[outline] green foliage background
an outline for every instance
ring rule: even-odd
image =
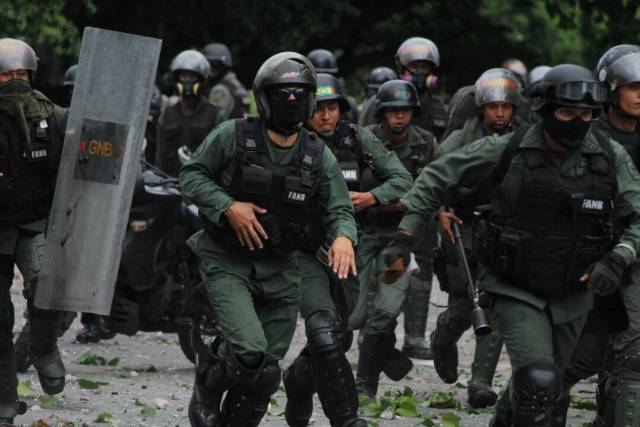
[[[277,1],[245,0],[226,1],[168,0],[155,2],[124,0],[0,0],[0,36],[20,37],[35,45],[43,61],[60,62],[66,66],[74,62],[78,51],[83,26],[94,26],[163,38],[161,70],[165,70],[173,56],[183,49],[198,48],[211,41],[227,42],[234,54],[238,73],[245,83],[250,83],[256,70],[262,61],[279,50],[295,50],[304,53],[316,47],[328,48],[337,54],[341,71],[353,93],[358,95],[368,72],[372,67],[382,65],[394,66],[394,52],[405,38],[418,35],[430,38],[439,46],[442,66],[438,72],[444,89],[451,92],[461,85],[473,82],[481,72],[509,57],[519,57],[529,66],[573,62],[593,67],[602,52],[616,43],[639,43],[640,5],[638,0],[517,0],[420,0],[396,0],[381,7],[364,0],[281,0]],[[40,52],[54,53],[58,58],[52,58]]]

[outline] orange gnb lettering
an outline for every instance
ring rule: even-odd
[[[110,157],[112,154],[112,143],[107,141],[93,140],[89,144],[89,153],[93,155],[97,155],[105,157]]]

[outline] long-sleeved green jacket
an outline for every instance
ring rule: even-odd
[[[413,232],[443,205],[451,205],[468,193],[481,186],[486,180],[494,178],[502,155],[510,140],[512,134],[486,137],[443,156],[428,165],[417,179],[413,189],[400,200],[406,211],[398,228]],[[615,215],[629,218],[629,225],[621,234],[619,240],[613,250],[622,256],[629,265],[634,260],[640,247],[640,176],[627,152],[616,141],[610,140],[615,155],[614,166],[617,188],[615,199]],[[511,284],[488,272],[480,281],[480,287],[491,292],[516,298],[542,308],[549,304],[555,323],[561,323],[571,320],[591,307],[592,293],[587,290],[549,301]],[[603,152],[593,134],[589,132],[581,146],[567,157],[558,167],[560,173],[569,176],[577,176],[585,170],[588,161],[583,153]],[[539,123],[530,128],[523,137],[520,146],[546,149],[541,124]],[[516,154],[512,160],[511,167],[514,171],[525,167],[522,155]]]

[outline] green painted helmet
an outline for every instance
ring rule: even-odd
[[[317,73],[316,105],[320,102],[334,100],[338,102],[341,112],[346,112],[350,110],[350,105],[344,93],[343,87],[338,79],[332,75],[324,73]]]
[[[378,90],[376,96],[375,113],[376,117],[380,116],[385,108],[394,107],[411,107],[416,113],[420,108],[420,103],[416,88],[410,82],[403,80],[391,80],[382,84]]]

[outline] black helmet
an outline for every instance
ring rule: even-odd
[[[542,79],[531,88],[530,94],[533,99],[532,110],[539,111],[550,104],[573,106],[595,109],[599,109],[608,98],[608,91],[595,77],[594,73],[582,66],[571,64],[563,64],[552,67]]]
[[[380,86],[387,81],[397,79],[397,75],[391,68],[382,66],[384,67],[376,67],[371,71],[367,80],[365,95],[368,97],[375,95]]]
[[[527,68],[521,60],[514,58],[504,60],[501,66],[506,69],[514,73],[515,76],[519,79],[522,84],[526,83],[527,79],[528,72]]]
[[[522,88],[517,78],[511,71],[501,68],[493,68],[484,72],[476,81],[474,90],[475,96],[475,104],[479,107],[491,102],[504,101],[509,102],[514,106],[518,106],[521,101],[521,94]]]
[[[350,104],[345,96],[343,88],[339,80],[335,76],[324,73],[317,73],[316,104],[323,101],[337,100],[342,113],[350,111]]]
[[[66,71],[64,75],[63,87],[68,88],[73,88],[75,84],[77,74],[78,66],[77,64],[70,66]]]
[[[231,53],[229,49],[225,44],[219,43],[210,43],[204,47],[203,52],[204,55],[212,67],[221,65],[229,70],[233,67],[233,63]]]
[[[416,113],[420,108],[420,104],[416,88],[408,81],[395,79],[388,81],[382,84],[378,90],[376,97],[375,112],[376,117],[379,117],[384,109],[390,107],[411,107]]]
[[[324,49],[316,49],[309,52],[307,56],[316,69],[316,73],[322,73],[335,75],[338,73],[338,69],[337,60],[335,56],[331,51]]]
[[[426,61],[431,63],[436,67],[438,67],[440,62],[440,56],[437,46],[430,39],[419,37],[413,37],[404,41],[397,50],[395,57],[397,66],[400,71],[408,66],[412,61]]]
[[[31,82],[33,83],[37,69],[38,59],[32,47],[26,43],[20,40],[9,38],[2,38],[0,41],[0,72],[5,72],[15,70],[25,69],[29,71]]]
[[[528,76],[528,85],[532,85],[536,83],[542,79],[546,73],[548,71],[552,68],[551,67],[546,65],[535,66],[529,73]]]
[[[315,105],[316,73],[314,66],[305,56],[295,52],[286,51],[274,55],[265,61],[258,70],[255,77],[253,85],[253,90],[259,115],[268,121],[270,117],[270,109],[266,94],[266,90],[270,87],[277,86],[299,85],[308,88],[310,92],[309,101],[307,108],[306,117],[309,118],[313,115]]]
[[[170,70],[175,76],[176,72],[182,70],[194,72],[201,76],[204,81],[209,74],[210,67],[208,62],[204,55],[196,50],[185,50],[177,55],[172,61],[170,66]]]
[[[607,84],[611,92],[615,91],[618,87],[631,83],[640,81],[640,45],[623,44],[610,48],[600,59],[596,68],[596,73],[600,82]]]

